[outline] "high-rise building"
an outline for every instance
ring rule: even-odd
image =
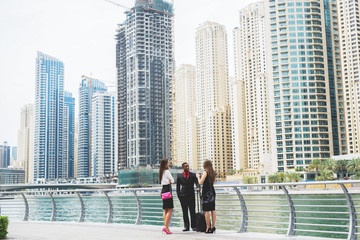
[[[339,26],[334,27],[334,31],[339,32],[340,36],[341,62],[342,62],[343,84],[345,110],[346,119],[345,123],[347,128],[347,134],[348,154],[356,154],[360,153],[360,71],[360,30],[358,21],[360,17],[359,2],[354,0],[338,0],[338,14],[340,15],[339,22]]]
[[[62,170],[63,175],[62,178],[74,178],[74,146],[75,124],[75,99],[70,92],[65,91],[64,99],[64,103],[63,126],[63,172]]]
[[[234,168],[238,170],[242,168],[248,168],[265,170],[265,165],[269,168],[271,164],[270,145],[269,102],[268,88],[266,72],[266,54],[265,27],[265,7],[263,2],[259,2],[248,5],[240,11],[240,26],[234,30],[235,81],[232,85],[233,95],[232,117],[233,121],[233,148]],[[266,170],[271,171],[271,169]]]
[[[269,56],[268,61],[269,70],[270,108],[271,132],[273,137],[272,142],[272,151],[274,162],[280,172],[290,169],[305,167],[314,159],[319,158],[324,159],[334,155],[345,154],[347,150],[342,82],[338,20],[336,1],[325,0],[321,1],[297,0],[267,0],[265,9],[267,25],[269,29],[269,34],[267,39]]]
[[[92,154],[92,177],[102,177],[106,175],[114,175],[117,170],[117,146],[115,137],[116,127],[116,119],[115,117],[116,113],[115,92],[114,94],[106,92],[98,92],[93,95],[92,102],[92,138],[91,142]]]
[[[18,150],[17,146],[13,146],[11,149],[11,156],[14,161],[17,161],[17,154]]]
[[[158,163],[163,158],[172,159],[172,141],[171,137],[172,125],[172,85],[174,70],[173,37],[173,4],[165,0],[136,0],[135,7],[126,12],[126,20],[124,24],[120,25],[116,35],[117,45],[118,92],[119,110],[119,160],[120,168]]]
[[[174,165],[179,166],[184,162],[188,162],[191,169],[202,169],[198,164],[197,157],[197,142],[196,119],[196,70],[195,66],[189,65],[181,65],[175,72],[174,94],[175,98],[173,100],[174,118],[173,122],[174,144]]]
[[[21,112],[20,128],[18,132],[18,160],[25,171],[25,183],[33,182],[34,176],[34,119],[35,121],[34,112],[34,104],[27,104],[22,107]]]
[[[34,157],[34,179],[56,179],[62,176],[63,158],[63,153],[62,149],[63,141],[63,116],[64,94],[64,66],[62,61],[38,51],[36,61],[36,81],[35,104]]]
[[[78,134],[78,172],[77,176],[81,178],[90,177],[91,172],[91,147],[92,127],[91,123],[92,115],[92,100],[93,96],[96,92],[105,91],[107,90],[104,83],[96,79],[90,77],[82,76],[82,79],[79,90],[79,101]]]
[[[74,178],[77,178],[78,176],[78,122],[77,118],[75,122],[75,126],[74,143]]]
[[[196,94],[197,114],[198,152],[198,161],[200,165],[207,159],[212,160],[219,177],[224,178],[229,170],[233,168],[232,151],[231,117],[229,103],[229,86],[228,67],[227,44],[227,36],[225,26],[212,22],[205,22],[198,27],[196,33]]]
[[[1,145],[0,146],[0,168],[8,168],[6,167],[10,166],[10,146],[8,146],[7,142],[5,142]]]

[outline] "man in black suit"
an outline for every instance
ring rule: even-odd
[[[196,227],[195,206],[195,202],[194,183],[196,186],[196,190],[200,192],[200,186],[197,178],[195,174],[189,171],[189,166],[186,162],[182,164],[184,172],[178,175],[177,180],[177,195],[180,201],[183,213],[183,218],[185,229],[184,227],[183,231],[189,231],[189,226],[190,228],[189,222],[188,211],[190,211],[191,221],[191,227],[193,231],[196,231]]]

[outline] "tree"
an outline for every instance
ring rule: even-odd
[[[334,169],[335,173],[341,172],[340,173],[340,179],[343,179],[344,177],[344,173],[347,169],[349,162],[348,160],[337,160],[335,163]]]
[[[333,180],[333,172],[331,170],[323,168],[323,169],[320,170],[320,175],[315,178],[316,181],[324,181]],[[325,183],[325,187],[326,189],[326,185]]]
[[[308,170],[315,170],[315,175],[317,178],[318,174],[318,170],[319,171],[321,166],[322,160],[318,159],[313,159],[315,160],[312,160],[308,167]]]
[[[280,182],[280,178],[278,173],[274,173],[276,174],[269,175],[268,178],[268,182],[271,183],[278,183]]]
[[[279,179],[280,181],[279,182],[281,183],[286,181],[286,176],[284,172],[281,172],[277,175],[279,175]]]
[[[243,183],[244,184],[251,184],[255,183],[255,181],[253,177],[246,176],[245,178],[244,176]]]
[[[360,172],[360,158],[355,158],[357,159],[352,159],[349,163],[347,167],[347,171],[352,174],[356,174],[355,175],[359,172]]]
[[[336,164],[335,160],[331,159],[326,159],[322,160],[322,161],[320,165],[320,171],[324,169],[328,170],[334,173],[335,168]]]
[[[301,176],[300,173],[294,172],[287,172],[286,174],[286,178],[287,182],[298,182],[301,180]]]

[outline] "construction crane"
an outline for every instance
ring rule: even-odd
[[[109,0],[105,0],[105,1],[115,5],[119,7],[123,8],[127,10],[130,10],[130,8],[116,2]]]

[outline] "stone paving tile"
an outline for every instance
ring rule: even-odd
[[[174,234],[170,235],[162,235],[162,227],[158,226],[140,225],[114,224],[92,223],[41,222],[10,222],[9,229],[8,239],[15,240],[99,240],[140,239],[153,240],[151,239],[181,240],[211,240],[219,239],[230,240],[234,239],[241,240],[311,240],[324,240],[328,238],[294,237],[288,237],[280,235],[257,233],[236,233],[229,231],[218,231],[214,234],[208,234],[192,232],[183,233],[180,228],[172,228]]]

